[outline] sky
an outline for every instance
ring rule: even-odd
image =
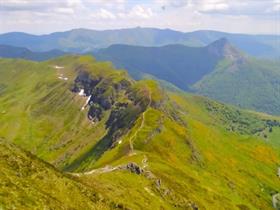
[[[143,27],[168,28],[185,32],[199,30],[216,30],[237,33],[260,34],[280,34],[280,0],[0,0],[0,33],[4,33],[14,31],[18,31],[36,34],[44,34],[59,31],[64,31],[76,28],[85,28],[101,30],[122,28]]]

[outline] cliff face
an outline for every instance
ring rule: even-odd
[[[138,86],[135,81],[129,79],[124,77],[114,78],[106,77],[89,72],[86,67],[79,67],[74,71],[78,72],[70,90],[76,95],[87,98],[86,102],[80,111],[86,110],[88,119],[94,124],[104,120],[107,131],[106,138],[106,144],[102,147],[103,152],[110,148],[114,147],[122,135],[126,134],[140,116],[148,107],[152,103],[149,94],[142,94],[137,91],[147,92],[145,85]]]

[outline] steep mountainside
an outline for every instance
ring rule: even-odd
[[[237,105],[243,107],[277,115],[280,115],[280,96],[279,92],[280,82],[280,73],[279,62],[273,62],[262,60],[248,59],[244,62],[240,63],[233,62],[229,60],[225,60],[219,63],[219,64],[214,71],[199,81],[193,86],[193,90],[197,93],[207,96],[220,101]]]
[[[190,90],[195,92],[221,101],[239,106],[273,114],[280,115],[279,90],[280,71],[279,66],[279,62],[273,61],[256,59],[248,56],[234,48],[226,39],[221,39],[205,47],[199,48],[188,47],[181,45],[170,45],[162,47],[142,47],[122,45],[114,45],[110,47],[94,53],[98,60],[110,60],[119,68],[123,68],[128,69],[129,73],[137,79],[141,79],[147,75],[151,75],[156,78],[167,81],[184,90]]]
[[[280,189],[280,183],[277,175],[280,159],[279,147],[280,125],[279,118],[243,110],[218,103],[202,97],[174,92],[165,92],[156,82],[148,80],[135,81],[130,78],[125,71],[115,71],[109,63],[97,62],[90,56],[66,56],[42,63],[9,59],[0,59],[0,136],[8,141],[20,146],[68,173],[69,182],[75,181],[102,196],[99,204],[122,209],[274,209],[272,200]],[[4,163],[2,168],[6,168],[12,175],[14,168]],[[79,200],[85,199],[84,205],[91,205],[86,196]],[[21,183],[23,179],[16,179]],[[58,201],[63,197],[57,197]]]
[[[121,44],[147,46],[161,46],[171,44],[181,44],[189,46],[205,46],[221,38],[225,37],[238,48],[253,56],[268,57],[279,57],[280,53],[279,36],[275,35],[255,35],[233,34],[214,31],[198,31],[185,33],[168,29],[144,28],[137,27],[135,28],[112,30],[107,30],[101,31],[85,29],[75,29],[70,31],[53,33],[46,35],[34,35],[16,32],[4,34],[0,35],[0,44],[10,45],[24,47],[34,51],[46,51],[54,49],[59,49],[64,51],[81,52],[91,51],[98,48],[104,48],[114,44]]]
[[[28,48],[17,47],[6,45],[0,45],[0,57],[5,58],[18,58],[31,60],[38,61],[48,60],[49,59],[64,55],[65,53],[65,52],[58,50],[52,50],[44,52],[33,52],[27,49]]]
[[[14,145],[7,142],[3,139],[0,139],[0,164],[1,168],[0,179],[0,207],[3,209],[112,209],[109,207],[116,205],[107,198],[106,202],[93,188],[83,184],[70,176],[62,173],[49,164],[40,160],[33,155],[20,149]]]
[[[205,47],[188,47],[181,45],[169,45],[161,47],[143,47],[123,45],[114,45],[108,48],[100,50],[94,54],[98,60],[110,60],[119,68],[124,68],[128,70],[131,75],[140,80],[143,74],[149,74],[166,81],[170,82],[184,90],[188,90],[190,86],[201,79],[206,75],[213,71],[220,60],[227,58],[235,61],[239,59],[241,61],[241,56],[237,50],[231,46],[226,39],[221,39]]]

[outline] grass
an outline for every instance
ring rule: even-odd
[[[69,176],[62,173],[57,170],[52,166],[40,160],[34,156],[1,139],[0,144],[1,157],[0,160],[1,169],[0,182],[1,189],[0,198],[0,207],[4,209],[113,209],[110,207],[116,205],[108,200],[106,201],[102,201],[102,196],[95,191],[92,186],[91,189],[87,186]]]
[[[133,81],[125,72],[114,71],[109,63],[99,63],[89,56],[68,56],[41,63],[4,59],[0,59],[0,136],[20,146],[59,168],[79,172],[86,171],[108,165],[116,166],[134,162],[141,166],[143,159],[147,158],[147,170],[151,171],[161,182],[161,186],[157,187],[154,181],[142,175],[137,175],[124,170],[100,174],[82,175],[78,178],[66,177],[52,167],[48,169],[46,185],[58,174],[71,183],[76,182],[88,190],[104,197],[100,205],[117,206],[124,209],[191,209],[193,205],[203,209],[272,209],[272,195],[280,190],[280,185],[277,170],[280,159],[280,153],[278,140],[280,136],[279,118],[259,113],[244,110],[223,104],[195,95],[163,91],[157,83],[151,80]],[[88,71],[92,78],[101,78],[99,86],[107,89],[101,97],[113,97],[116,102],[109,110],[103,110],[102,119],[93,124],[87,119],[87,110],[80,111],[86,99],[70,91],[76,77],[80,70]],[[72,205],[72,195],[87,205],[94,205],[78,190],[66,198],[62,197],[68,193],[67,184],[50,185],[46,187],[37,180],[39,186],[51,192],[46,198],[36,200],[36,189],[28,177],[27,184],[32,192],[31,196],[20,194],[21,190],[14,189],[15,194],[7,194],[10,200],[14,199],[19,201],[31,199],[30,206],[40,201],[39,206],[47,202],[47,198],[54,197],[60,200],[67,199],[67,205]],[[14,174],[16,169],[6,164],[5,159],[1,158],[1,163],[12,183],[18,182],[23,184],[25,179],[18,179]],[[63,66],[62,73],[70,79],[66,81],[59,80],[54,65]],[[129,84],[124,90],[118,91],[114,88],[124,80]],[[126,108],[117,107],[117,102],[128,103]],[[130,145],[132,140],[135,154],[131,156]],[[62,189],[57,198],[53,193]],[[57,205],[57,201],[49,200],[50,204]],[[0,192],[8,193],[6,188]],[[83,209],[92,208],[83,205]],[[81,208],[73,204],[73,208]],[[31,165],[24,166],[27,170]],[[113,122],[108,122],[111,116]],[[148,102],[151,94],[151,103]],[[40,162],[42,169],[44,164]]]

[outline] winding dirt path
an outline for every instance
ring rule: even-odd
[[[72,175],[80,177],[81,176],[85,175],[89,175],[99,173],[106,173],[114,171],[120,168],[119,167],[119,166],[114,167],[110,166],[104,166],[106,167],[91,170],[91,171],[86,172],[74,173],[69,173]]]
[[[148,159],[146,155],[144,155],[144,158],[142,160],[142,167],[144,170],[147,166],[148,168],[148,162],[147,164],[148,160]]]
[[[136,154],[136,152],[134,152],[133,144],[133,140],[137,135],[139,131],[143,128],[145,121],[145,115],[147,111],[147,110],[150,106],[152,101],[151,98],[151,93],[149,90],[149,102],[146,109],[142,114],[142,119],[141,124],[135,133],[131,136],[129,140],[130,148],[130,156]],[[69,174],[80,177],[80,176],[87,175],[95,174],[100,173],[106,173],[114,171],[119,169],[121,167],[119,166],[114,166],[116,167],[108,166],[104,166],[106,167],[91,170],[91,171],[86,172],[74,173],[69,173]],[[146,155],[144,155],[144,159],[142,161],[143,168],[145,168],[149,165],[147,163],[148,159]]]
[[[139,131],[143,128],[145,121],[145,115],[147,111],[151,104],[151,93],[149,90],[149,102],[146,109],[142,114],[142,119],[141,124],[134,134],[130,137],[129,141],[130,149],[130,154],[128,155],[132,156],[130,155],[135,155],[136,153],[134,151],[133,140],[137,135]]]

